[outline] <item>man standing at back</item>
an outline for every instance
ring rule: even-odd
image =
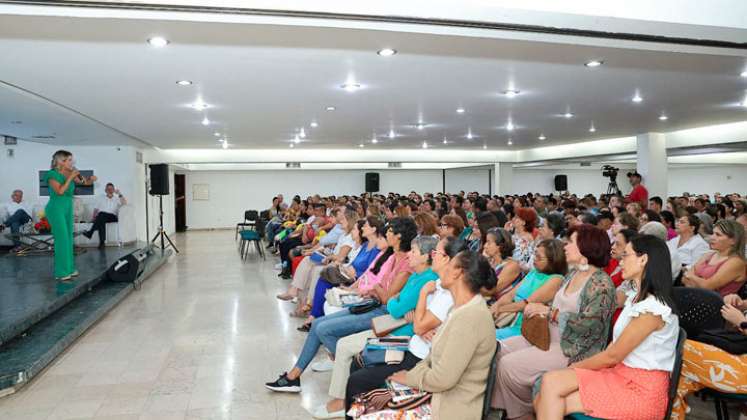
[[[630,183],[633,188],[630,194],[626,198],[626,203],[634,202],[638,202],[642,209],[646,209],[648,205],[648,192],[646,188],[642,184],[642,176],[637,172],[628,172],[627,174]]]
[[[0,232],[7,226],[10,226],[14,247],[10,252],[17,252],[20,248],[20,242],[18,235],[20,231],[20,227],[31,221],[31,211],[29,206],[23,202],[23,191],[19,189],[13,191],[11,197],[11,201],[3,205],[9,217],[2,223],[0,223]]]

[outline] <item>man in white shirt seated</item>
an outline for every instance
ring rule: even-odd
[[[4,207],[8,215],[8,218],[0,224],[0,231],[4,230],[5,226],[10,226],[11,231],[13,238],[14,247],[11,253],[19,250],[20,246],[20,242],[17,235],[20,233],[20,227],[32,220],[30,206],[23,202],[23,191],[19,189],[13,191],[10,202],[3,204]]]
[[[94,220],[93,225],[89,231],[83,233],[86,237],[91,238],[94,232],[98,231],[99,237],[99,248],[103,248],[106,240],[106,223],[118,222],[118,213],[121,206],[126,204],[126,200],[122,194],[116,189],[112,183],[108,183],[105,188],[105,195],[99,198],[94,208]]]

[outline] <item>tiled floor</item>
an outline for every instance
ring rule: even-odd
[[[133,293],[89,331],[41,375],[18,394],[0,399],[0,420],[51,419],[169,420],[178,419],[310,419],[306,409],[326,401],[330,374],[308,372],[302,377],[303,393],[299,395],[275,394],[264,389],[263,384],[291,367],[306,335],[295,330],[301,321],[287,316],[292,306],[273,297],[287,286],[287,281],[280,280],[273,269],[275,257],[263,262],[252,255],[247,262],[240,262],[231,230],[174,235],[181,253],[175,256],[146,282],[142,289]],[[687,418],[706,419],[713,418],[711,405],[696,404],[697,415]]]
[[[305,409],[326,401],[329,373],[308,373],[303,378],[303,395],[278,395],[265,390],[263,383],[275,379],[280,372],[291,368],[305,335],[295,330],[301,321],[287,316],[292,306],[273,297],[287,286],[287,282],[276,277],[273,257],[262,263],[253,256],[244,264],[239,259],[232,231],[213,231],[176,235],[177,245],[181,252],[149,279],[140,291],[136,291],[91,329],[32,383],[15,395],[0,399],[0,419],[158,419],[310,419]]]

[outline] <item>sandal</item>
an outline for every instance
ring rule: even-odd
[[[299,331],[302,332],[309,332],[311,327],[311,325],[307,323],[306,323],[296,329]]]
[[[296,297],[294,296],[293,296],[288,293],[281,293],[283,294],[278,294],[276,297],[277,299],[285,301],[290,301],[294,299]]]

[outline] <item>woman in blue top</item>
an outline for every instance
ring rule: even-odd
[[[381,221],[377,218],[370,216],[365,219],[358,221],[356,227],[350,233],[359,246],[356,255],[351,264],[341,267],[351,280],[351,284],[356,279],[362,275],[375,259],[380,250],[376,247],[376,242],[383,225]],[[336,286],[323,278],[319,278],[315,286],[314,297],[310,314],[314,319],[324,315],[325,292],[329,289]]]
[[[496,330],[496,339],[500,340],[520,335],[524,308],[529,302],[545,303],[552,299],[561,285],[563,277],[567,272],[567,265],[563,243],[556,239],[541,241],[536,248],[533,261],[534,267],[520,282],[491,306],[491,310],[495,318],[508,313],[517,313],[511,325]]]

